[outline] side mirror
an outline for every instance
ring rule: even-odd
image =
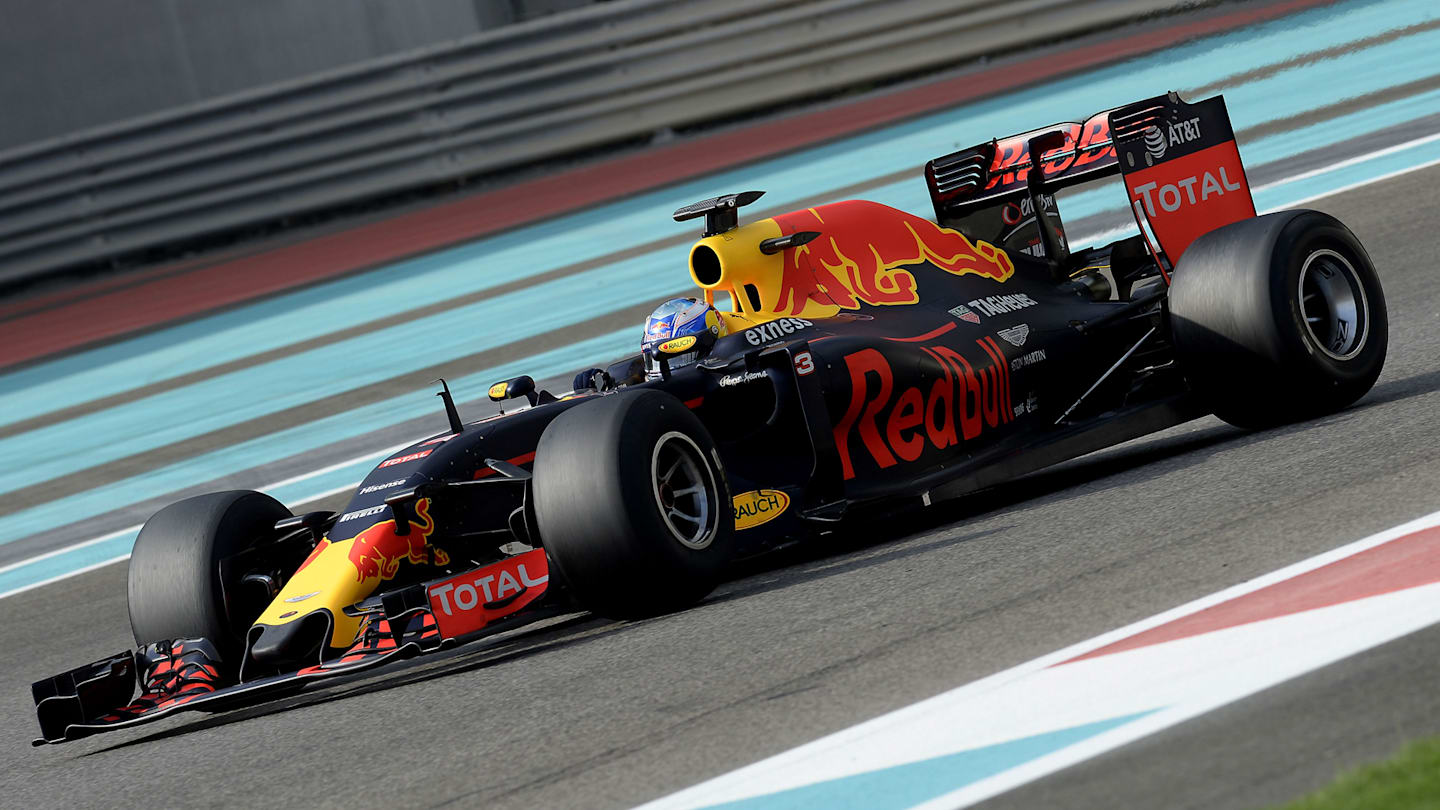
[[[759,249],[763,254],[772,255],[791,247],[796,247],[806,244],[821,235],[819,231],[801,231],[788,235],[762,240],[759,244]]]
[[[627,359],[616,362],[606,368],[605,373],[615,387],[644,383],[646,379],[646,372],[643,358],[639,354]]]
[[[608,391],[616,387],[614,381],[604,369],[598,368],[591,368],[578,373],[573,380],[572,390],[576,392],[591,390],[602,392]]]
[[[523,396],[527,398],[532,406],[538,404],[539,399],[533,378],[527,375],[523,375],[510,380],[498,382],[491,386],[488,393],[489,398],[495,402],[501,402],[505,400]]]

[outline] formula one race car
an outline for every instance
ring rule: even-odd
[[[738,211],[760,192],[726,195],[681,208],[675,219],[704,218],[704,234],[688,253],[698,328],[680,330],[684,301],[651,319],[640,355],[580,374],[574,391],[554,397],[525,376],[494,385],[491,399],[528,404],[466,425],[445,389],[441,394],[450,429],[379,462],[342,513],[297,514],[260,492],[222,492],[179,501],[151,517],[137,539],[129,569],[129,613],[138,648],[34,684],[43,742],[60,742],[194,708],[218,709],[403,656],[427,652],[579,608],[621,619],[683,608],[708,595],[733,559],[813,536],[858,511],[962,494],[1212,412],[1237,426],[1259,427],[1336,411],[1365,395],[1381,371],[1387,348],[1386,309],[1376,270],[1346,226],[1321,212],[1295,210],[1257,217],[1222,97],[1186,104],[1173,93],[936,158],[924,167],[938,222],[866,201],[837,202],[739,225]],[[1100,248],[1071,251],[1053,195],[1060,188],[1119,174],[1142,233]]]

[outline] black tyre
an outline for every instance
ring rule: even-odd
[[[1235,223],[1200,237],[1187,249],[1174,273],[1169,293],[1169,311],[1176,351],[1187,379],[1221,419],[1241,427],[1261,427],[1309,418],[1343,409],[1369,391],[1382,370],[1388,345],[1388,320],[1381,284],[1368,254],[1347,227],[1331,216],[1315,211],[1293,209]]]
[[[129,567],[128,596],[130,620],[136,643],[144,644],[167,639],[201,637],[209,639],[227,662],[237,663],[244,632],[258,615],[231,615],[225,594],[239,595],[241,571],[231,572],[234,582],[222,582],[221,561],[275,535],[274,524],[292,513],[272,497],[253,491],[227,491],[188,498],[165,507],[147,521],[136,540]]]
[[[635,618],[685,607],[705,597],[718,583],[732,555],[733,513],[728,484],[713,442],[703,425],[678,399],[662,391],[642,390],[612,394],[573,408],[555,419],[540,438],[534,466],[533,493],[540,540],[554,566],[587,610],[613,618]]]

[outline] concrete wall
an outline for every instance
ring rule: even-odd
[[[455,39],[522,19],[587,4],[595,0],[0,0],[0,149],[47,138],[437,42]]]

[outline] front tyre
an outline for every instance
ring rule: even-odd
[[[1241,427],[1262,427],[1319,416],[1345,408],[1369,391],[1382,370],[1388,346],[1388,320],[1383,292],[1371,259],[1351,231],[1334,217],[1315,211],[1293,209],[1231,224],[1200,237],[1187,249],[1175,271],[1169,293],[1169,311],[1176,352],[1188,381],[1221,419]]]
[[[135,641],[141,645],[163,640],[200,637],[208,639],[227,662],[238,662],[245,632],[258,614],[257,610],[241,608],[239,571],[229,575],[235,581],[225,581],[220,562],[275,536],[274,524],[292,513],[269,495],[251,491],[230,491],[195,496],[164,507],[146,522],[137,539],[130,560],[128,579],[129,614]]]
[[[632,618],[683,608],[700,600],[717,586],[732,555],[733,515],[728,484],[712,438],[697,418],[676,398],[661,391],[639,390],[608,395],[572,408],[556,418],[539,439],[534,466],[533,491],[539,536],[551,562],[585,608],[602,616]]]

